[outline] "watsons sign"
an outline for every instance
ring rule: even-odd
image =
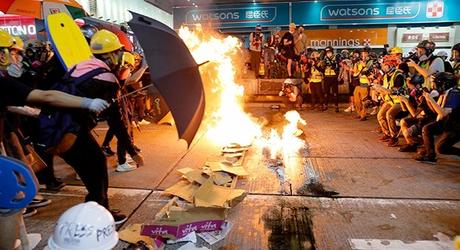
[[[192,8],[174,8],[173,12],[174,22],[174,27],[178,29],[181,25],[200,24],[210,24],[216,27],[222,28],[237,27],[253,27],[257,24],[260,24],[264,26],[269,26],[284,25],[289,23],[289,5],[284,3],[282,4],[254,4],[228,5],[216,6],[202,9]]]
[[[458,11],[458,0],[426,0],[412,1],[390,0],[374,0],[364,1],[353,0],[349,1],[326,1],[294,2],[291,4],[292,20],[293,22],[306,25],[342,25],[365,24],[393,24],[416,23],[427,23],[456,22],[460,21],[460,11]]]
[[[380,19],[407,18],[413,18],[417,16],[420,11],[420,3],[383,3],[379,4],[370,4],[348,5],[326,5],[321,9],[321,13],[320,20],[348,20],[371,19],[377,18]]]

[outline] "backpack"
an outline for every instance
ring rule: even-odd
[[[36,139],[36,145],[42,147],[46,151],[50,151],[57,148],[67,134],[75,134],[80,131],[80,126],[75,122],[73,117],[74,111],[69,109],[56,108],[48,107],[44,107],[40,113],[38,118],[39,126],[39,132]],[[76,67],[73,67],[70,71],[65,74],[62,80],[54,85],[51,89],[67,93],[72,95],[83,96],[79,92],[77,88],[79,85],[87,81],[100,74],[108,72],[108,70],[104,68],[96,68],[76,78],[70,77]]]
[[[455,73],[453,68],[451,64],[452,63],[450,63],[447,61],[443,61],[444,63],[444,71],[446,72]]]

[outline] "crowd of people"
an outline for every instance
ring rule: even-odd
[[[444,154],[460,156],[460,149],[454,146],[460,139],[460,43],[452,47],[452,55],[449,61],[446,57],[434,55],[435,43],[424,39],[416,47],[416,51],[407,57],[403,57],[402,49],[398,47],[392,48],[385,52],[378,54],[374,53],[370,48],[356,49],[350,54],[346,49],[335,55],[333,47],[328,47],[321,51],[312,49],[308,52],[301,54],[296,67],[301,74],[301,80],[299,85],[293,81],[293,77],[286,79],[280,95],[287,95],[287,104],[291,103],[294,107],[301,108],[303,103],[307,98],[300,85],[307,85],[311,95],[310,110],[327,111],[329,100],[334,103],[335,112],[339,112],[339,104],[338,86],[346,83],[349,87],[349,105],[343,112],[356,113],[355,118],[360,121],[365,121],[371,116],[376,116],[379,126],[378,130],[382,135],[379,140],[386,143],[390,147],[399,147],[400,152],[417,152],[413,159],[430,163],[437,163],[436,152]],[[401,144],[398,138],[402,135],[406,142]],[[439,137],[435,143],[435,136]]]
[[[118,210],[109,208],[108,187],[107,157],[115,154],[109,146],[113,136],[117,136],[117,148],[116,152],[118,160],[116,171],[121,172],[132,171],[145,164],[140,149],[134,144],[133,129],[141,124],[147,124],[148,110],[146,110],[148,99],[142,79],[148,67],[142,55],[124,50],[124,46],[115,34],[106,30],[98,30],[91,27],[92,33],[82,26],[82,30],[94,57],[78,64],[66,71],[49,42],[35,41],[25,45],[20,37],[14,37],[4,31],[0,32],[0,155],[16,158],[24,163],[34,175],[36,185],[43,184],[46,191],[57,192],[66,185],[54,176],[53,159],[58,156],[74,169],[77,177],[82,181],[88,192],[84,201],[93,201],[109,211],[116,224],[126,221],[126,216]],[[0,209],[0,249],[13,249],[18,236],[19,225],[23,223],[22,218],[35,214],[39,207],[46,206],[52,202],[37,194],[27,208],[22,210]],[[92,131],[100,120],[108,121],[109,130],[101,146],[97,143]]]

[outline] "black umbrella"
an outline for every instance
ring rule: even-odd
[[[173,115],[180,138],[186,140],[189,146],[192,141],[201,123],[204,114],[205,102],[202,80],[198,68],[198,66],[185,44],[175,31],[162,23],[145,16],[132,12],[133,18],[128,24],[131,28],[139,41],[150,69],[150,76],[158,90],[165,100]]]

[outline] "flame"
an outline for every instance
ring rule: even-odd
[[[286,162],[288,158],[297,156],[298,152],[305,144],[302,139],[298,138],[303,132],[298,129],[298,124],[306,125],[306,121],[301,118],[300,114],[296,111],[288,111],[284,116],[288,122],[288,124],[284,126],[281,136],[280,136],[275,129],[271,129],[270,133],[268,137],[262,138],[260,140],[259,146],[268,149],[270,159],[281,159]]]
[[[262,134],[260,126],[256,123],[254,118],[244,112],[243,108],[243,100],[244,88],[240,84],[236,83],[236,76],[235,62],[239,54],[242,45],[236,37],[228,36],[224,38],[208,30],[203,30],[200,25],[192,31],[187,27],[182,27],[179,31],[179,35],[184,41],[197,63],[210,62],[200,67],[201,74],[204,82],[206,94],[207,112],[206,124],[208,127],[208,137],[215,143],[221,146],[228,145],[232,143],[236,143],[242,145],[251,145],[253,140]]]
[[[257,123],[255,118],[244,112],[243,103],[244,87],[236,82],[236,67],[239,57],[241,58],[241,49],[242,45],[236,37],[228,36],[224,37],[210,30],[205,30],[200,26],[196,26],[194,30],[184,27],[179,30],[179,35],[183,40],[197,63],[210,62],[200,66],[200,71],[203,81],[206,97],[206,114],[205,123],[208,130],[207,134],[211,141],[220,146],[236,143],[240,145],[251,145],[254,141],[259,147],[268,149],[271,158],[285,161],[292,156],[295,156],[304,145],[304,141],[297,137],[301,131],[296,127],[299,123],[305,125],[306,123],[297,111],[289,111],[284,115],[289,124],[283,127],[281,136],[275,129],[271,129],[268,136],[262,137],[262,126]]]

